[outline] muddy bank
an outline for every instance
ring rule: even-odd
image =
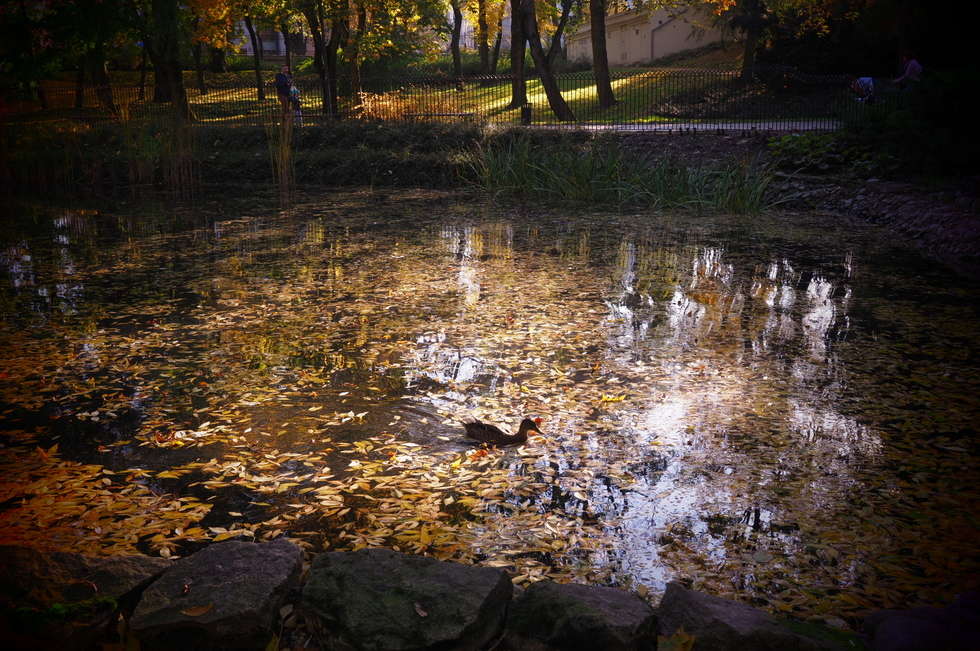
[[[778,171],[769,192],[769,199],[779,209],[794,211],[816,211],[825,215],[828,220],[846,227],[849,223],[870,222],[888,229],[935,260],[966,276],[980,279],[980,176],[935,180],[906,180],[863,178],[844,170],[829,174],[808,174],[784,170]],[[651,160],[670,158],[689,166],[710,165],[733,159],[747,163],[776,164],[769,145],[772,134],[750,132],[730,134],[678,134],[634,133],[621,136],[624,147]]]

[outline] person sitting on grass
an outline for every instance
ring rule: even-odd
[[[857,100],[869,104],[874,102],[874,81],[872,77],[852,77],[850,87],[857,95]]]

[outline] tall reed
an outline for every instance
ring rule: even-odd
[[[293,122],[288,116],[278,125],[266,126],[265,130],[269,149],[273,175],[273,179],[278,189],[281,206],[287,206],[291,203],[295,181],[295,167],[293,155]]]
[[[198,184],[194,152],[194,132],[192,126],[185,121],[173,117],[165,123],[163,147],[161,155],[161,163],[164,185],[176,197],[182,199],[189,199],[193,197]]]

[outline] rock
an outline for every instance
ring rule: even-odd
[[[916,651],[922,649],[942,649],[946,651],[974,651],[980,648],[980,592],[972,592],[960,596],[950,606],[943,608],[928,607],[900,610],[888,610],[878,611],[868,616],[864,623],[864,630],[870,641],[869,647],[874,651]]]
[[[653,609],[639,597],[627,592],[607,587],[564,584],[543,581],[531,585],[513,604],[508,621],[508,629],[505,641],[507,649],[526,651],[579,650],[629,651],[656,648],[656,619]]]
[[[846,642],[854,636],[813,624],[779,619],[761,610],[729,600],[686,589],[678,583],[670,582],[657,612],[661,636],[672,636],[681,629],[695,638],[693,651],[826,651],[849,648]]]
[[[513,587],[504,571],[438,561],[430,558],[407,555],[384,549],[366,549],[355,552],[335,552],[320,554],[315,559],[302,595],[303,610],[322,627],[321,642],[325,648],[369,650],[447,649],[463,651],[484,648],[501,633]]]
[[[143,556],[93,557],[67,552],[44,552],[25,547],[0,546],[0,639],[5,640],[7,648],[42,648],[79,649],[91,647],[115,620],[120,609],[131,609],[140,590],[172,564],[168,560]]]
[[[131,628],[144,651],[156,649],[264,649],[274,633],[274,624],[288,591],[298,583],[302,562],[301,549],[286,539],[267,543],[230,541],[214,544],[188,557],[179,560],[143,593],[131,622]]]

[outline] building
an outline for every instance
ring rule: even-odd
[[[644,63],[670,55],[726,40],[728,33],[709,8],[679,7],[667,9],[651,10],[642,8],[611,14],[606,17],[606,40],[608,61],[611,66],[620,66]],[[568,60],[573,61],[592,61],[592,51],[590,27],[587,22],[567,39]]]
[[[263,55],[280,56],[285,55],[285,40],[281,32],[273,29],[256,29],[260,41]],[[300,34],[291,34],[289,38],[291,54],[301,56],[312,56],[314,52],[313,40]],[[237,29],[238,35],[234,42],[236,48],[241,54],[249,56],[253,55],[252,44],[244,22],[240,22]]]

